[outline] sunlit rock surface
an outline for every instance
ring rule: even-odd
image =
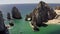
[[[50,20],[54,19],[57,14],[56,13],[52,8],[48,6],[48,4],[42,1],[41,0],[37,7],[33,10],[32,15],[32,21],[33,25],[35,22],[37,26],[41,26],[46,25],[42,22],[48,22],[48,20]]]

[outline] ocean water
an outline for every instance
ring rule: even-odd
[[[22,16],[26,16],[24,15],[28,14],[33,11],[34,7],[35,9],[38,4],[3,4],[5,5],[0,5],[0,11],[4,12],[3,13],[3,16],[4,14],[6,19],[7,12],[10,12],[11,13],[13,7],[16,6],[21,13]],[[48,4],[51,8],[55,8],[56,6],[60,6],[60,4]]]
[[[20,20],[14,19],[13,22],[14,20],[14,25],[12,29],[9,30],[10,34],[60,34],[60,25],[51,25],[53,24],[46,26],[48,27],[44,27],[38,28],[41,30],[38,32],[34,32],[30,26],[29,23],[29,21],[25,21],[24,19],[26,14],[28,14],[33,11],[33,9],[38,5],[36,4],[7,4],[3,5],[0,5],[0,11],[2,11],[4,19],[5,19],[5,24],[8,24],[9,23],[6,17],[7,17],[7,12],[11,12],[9,13],[11,14],[12,9],[15,5],[21,13],[22,17],[22,19]],[[55,8],[56,6],[60,6],[60,4],[48,4],[51,8]]]

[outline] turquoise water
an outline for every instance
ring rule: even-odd
[[[33,31],[29,23],[29,21],[25,21],[24,19],[19,20],[15,19],[13,20],[15,25],[14,27],[13,25],[13,28],[9,30],[10,34],[60,34],[60,25],[52,25],[54,24],[49,25],[46,27],[42,27],[38,28],[41,30],[37,32],[35,32]]]

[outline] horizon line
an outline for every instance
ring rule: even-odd
[[[8,3],[10,4],[39,4],[37,3]],[[60,4],[60,3],[46,3],[49,4]],[[1,5],[3,5],[8,4],[6,3],[4,4],[0,4]]]

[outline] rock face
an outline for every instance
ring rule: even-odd
[[[3,17],[3,15],[1,11],[0,12],[0,16]]]
[[[0,13],[0,34],[9,34],[8,30],[5,26],[3,17],[1,16],[3,16],[1,10]]]
[[[31,21],[32,19],[32,18],[31,14],[27,15],[26,16],[25,21]],[[29,18],[30,18],[30,19],[29,20]]]
[[[56,15],[56,11],[55,13],[54,10],[48,6],[45,2],[41,1],[35,9],[33,10],[32,15],[32,21],[33,25],[35,22],[37,26],[46,25],[42,22],[48,22],[48,20],[50,20],[54,19],[57,14]]]
[[[10,20],[9,24],[10,26],[14,26],[14,24],[13,20]]]
[[[15,7],[13,7],[12,10],[12,17],[16,19],[21,19],[22,18],[20,13],[18,9]]]
[[[0,30],[3,30],[5,26],[3,17],[2,16],[2,12],[0,10]]]
[[[60,10],[60,6],[58,6],[54,9],[59,10]]]
[[[31,19],[32,21],[32,16],[36,11],[37,9],[36,8],[33,10],[34,11],[29,14],[25,16],[27,17],[25,19],[26,21],[31,21]],[[31,18],[30,20],[27,19],[30,18]]]
[[[7,13],[7,19],[11,20],[9,19],[11,19],[10,13]]]

